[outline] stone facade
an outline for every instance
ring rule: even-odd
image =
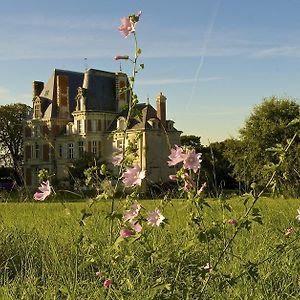
[[[46,85],[39,81],[33,81],[33,116],[25,123],[24,134],[24,175],[27,186],[34,186],[38,185],[37,176],[39,169],[47,169],[60,180],[68,180],[69,176],[68,167],[86,152],[103,161],[110,162],[115,149],[122,147],[125,140],[125,147],[130,141],[136,145],[138,155],[136,161],[146,173],[146,181],[151,184],[168,181],[168,175],[174,172],[166,163],[171,147],[180,143],[180,136],[181,132],[174,128],[174,122],[166,119],[166,97],[161,93],[156,100],[156,110],[148,103],[137,104],[138,114],[130,120],[128,128],[124,134],[124,128],[128,112],[123,108],[129,102],[129,94],[122,92],[128,83],[127,74],[107,72],[91,69],[83,73],[60,70],[55,70]]]

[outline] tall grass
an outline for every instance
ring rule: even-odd
[[[164,211],[169,223],[163,228],[149,230],[146,243],[134,242],[121,249],[109,246],[109,221],[106,216],[110,208],[109,203],[101,202],[92,207],[92,216],[86,220],[86,226],[80,226],[81,210],[86,207],[87,203],[70,203],[67,210],[57,203],[0,203],[0,299],[162,299],[200,299],[198,289],[201,284],[201,273],[207,261],[205,244],[197,243],[194,237],[199,234],[189,223],[189,211],[184,201],[174,200]],[[224,284],[214,279],[202,299],[300,299],[299,281],[300,261],[299,241],[293,235],[288,238],[284,236],[285,230],[294,224],[296,210],[300,204],[300,199],[275,199],[261,198],[258,204],[262,211],[264,224],[253,224],[251,231],[242,230],[225,259],[219,266],[219,271],[237,278],[235,284]],[[273,254],[276,254],[259,267],[257,277],[241,273],[241,266],[249,262],[260,262]],[[223,213],[216,204],[216,200],[209,200],[212,208],[204,218],[212,223],[220,219]],[[225,218],[239,217],[244,209],[242,202],[238,197],[228,201],[234,208],[233,213],[226,213]],[[105,271],[113,280],[113,288],[107,289],[103,288],[101,279],[95,276],[95,271]],[[296,240],[277,254],[275,246],[292,239]],[[155,200],[140,201],[145,208],[153,208],[158,204]],[[211,245],[213,252],[217,250],[212,240]],[[231,228],[227,225],[229,235]]]

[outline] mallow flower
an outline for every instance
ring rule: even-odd
[[[129,56],[127,55],[116,55],[118,56],[114,56],[114,60],[128,60],[129,58]]]
[[[123,180],[122,181],[126,187],[129,187],[137,185],[141,186],[142,181],[145,177],[145,170],[142,171],[140,167],[137,165],[132,166],[134,167],[130,167],[126,169],[126,171],[122,174]]]
[[[141,206],[136,200],[131,206],[130,210],[125,210],[123,214],[123,218],[124,222],[129,221],[129,222],[133,221],[134,218],[137,217],[141,208]]]
[[[185,159],[184,153],[182,148],[176,145],[174,146],[176,147],[171,149],[171,154],[167,157],[171,160],[168,161],[168,165],[171,166],[173,166],[181,162]]]
[[[120,230],[120,236],[124,238],[125,238],[129,237],[133,235],[133,232],[131,230],[124,228]]]
[[[123,35],[126,39],[133,31],[134,33],[135,29],[136,24],[139,20],[139,18],[142,12],[140,10],[137,14],[126,17],[121,18],[121,24],[118,28],[118,29]]]
[[[34,195],[34,199],[38,201],[44,201],[51,193],[51,187],[49,182],[48,180],[43,182],[42,182],[38,189],[38,190]]]
[[[185,169],[189,169],[194,171],[194,173],[196,173],[200,167],[200,163],[201,161],[200,159],[201,155],[200,153],[196,153],[194,149],[190,150],[187,150],[187,153],[183,155],[184,159],[183,162],[183,166]]]
[[[112,279],[105,279],[103,283],[103,285],[106,289],[107,288],[111,286],[113,282]]]
[[[154,211],[149,211],[148,214],[148,219],[147,217],[148,224],[154,227],[159,227],[161,223],[162,223],[165,218],[161,213],[159,209],[156,208]]]

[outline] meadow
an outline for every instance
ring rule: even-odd
[[[210,244],[201,243],[200,232],[191,224],[189,207],[184,200],[172,200],[164,208],[163,213],[167,219],[165,226],[157,228],[146,228],[147,234],[136,239],[118,241],[119,230],[118,223],[114,228],[113,236],[116,242],[111,245],[108,214],[110,207],[110,201],[96,202],[88,211],[87,217],[82,220],[82,210],[89,206],[90,202],[67,203],[63,206],[59,203],[29,203],[0,203],[0,269],[1,286],[0,291],[0,299],[182,299],[300,299],[299,256],[299,243],[297,230],[290,236],[284,236],[288,227],[297,226],[295,218],[296,211],[300,204],[300,199],[282,199],[260,198],[257,205],[261,209],[263,224],[253,223],[251,227],[240,231],[231,248],[217,268],[222,277],[214,277],[201,297],[200,292],[205,276],[207,261],[207,244],[211,253],[216,253],[221,250],[213,237],[218,237],[218,230],[212,231]],[[221,242],[230,236],[234,228],[226,222],[220,223],[220,219],[238,218],[244,211],[242,198],[235,197],[227,201],[234,208],[232,212],[221,210],[217,200],[212,199],[208,200],[211,208],[205,211],[205,219],[209,223],[221,228],[226,227],[220,236]],[[142,208],[154,208],[161,203],[157,200],[141,200]],[[109,277],[114,281],[110,288],[103,288],[103,279]],[[96,272],[104,272],[103,278],[96,277]]]

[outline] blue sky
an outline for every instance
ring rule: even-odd
[[[136,89],[140,102],[145,102],[148,96],[151,104],[155,105],[155,98],[161,91],[167,96],[167,110],[168,118],[173,119],[177,128],[188,134],[201,135],[203,143],[235,137],[254,105],[261,103],[262,98],[274,95],[300,98],[300,0],[254,0],[250,1],[232,0],[188,0],[184,1],[168,0],[87,0],[83,1],[57,0],[10,0],[1,2],[0,19],[0,104],[19,102],[31,104],[31,85],[33,80],[47,81],[55,68],[77,71],[84,71],[86,67],[110,71],[119,71],[119,63],[111,58],[119,54],[133,54],[133,37],[124,39],[117,30],[121,17],[142,10],[143,14],[137,28],[138,39],[142,54],[140,62],[145,64],[145,69],[137,75]],[[122,66],[123,71],[130,72],[130,65],[123,61]]]

